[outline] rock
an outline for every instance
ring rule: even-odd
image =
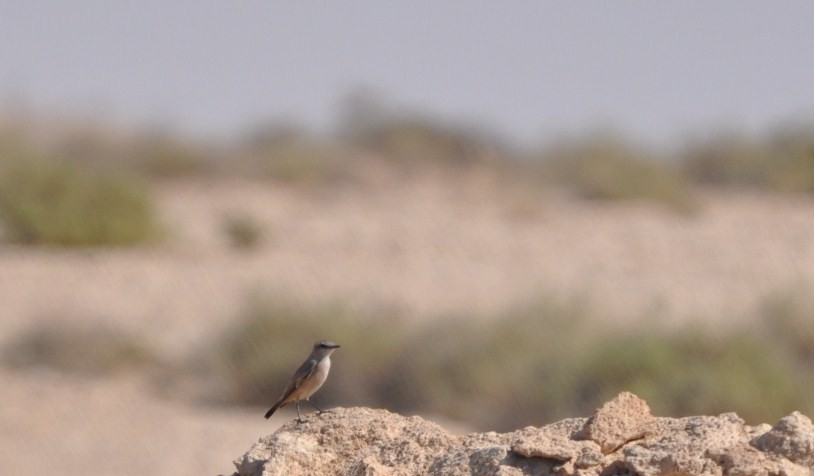
[[[263,438],[235,463],[240,475],[282,475],[309,474],[403,475],[413,474],[411,468],[427,468],[443,454],[454,449],[456,438],[434,424],[417,417],[406,418],[386,411],[363,408],[337,409],[322,413],[309,415],[300,425],[295,422],[288,423],[272,435]]]
[[[653,432],[635,444],[623,446],[624,459],[631,469],[646,474],[662,474],[650,472],[655,468],[663,468],[666,474],[686,474],[690,475],[713,474],[720,474],[721,463],[714,457],[715,454],[748,445],[748,436],[743,420],[732,412],[715,417],[707,416],[697,416],[678,419],[668,418],[658,418]]]
[[[238,476],[304,475],[309,474],[367,476],[438,475],[490,475],[513,476],[528,475],[591,476],[632,475],[640,476],[679,475],[746,475],[809,476],[814,465],[814,430],[809,419],[798,413],[785,417],[774,426],[748,426],[734,413],[676,419],[652,417],[647,403],[630,393],[623,393],[601,407],[589,418],[568,419],[539,428],[529,427],[509,433],[475,433],[464,436],[453,435],[435,424],[417,417],[406,417],[386,411],[363,408],[335,409],[319,415],[311,413],[302,424],[288,423],[273,434],[262,438],[235,463]]]
[[[607,454],[612,452],[626,443],[643,437],[654,430],[655,418],[650,414],[650,409],[646,402],[630,392],[623,392],[616,397],[599,408],[588,420],[581,434],[583,438],[593,441],[601,447],[602,453]]]
[[[786,459],[802,466],[814,467],[814,428],[810,419],[798,412],[794,412],[780,420],[767,432],[754,440],[754,446],[761,450]]]
[[[531,460],[540,459],[551,461],[553,470],[558,470],[572,471],[576,468],[584,468],[596,465],[602,458],[600,448],[595,442],[578,440],[579,435],[586,423],[586,419],[579,418],[564,420],[560,422],[540,428],[531,427],[515,432],[510,448],[514,454]]]

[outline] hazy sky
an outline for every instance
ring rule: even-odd
[[[391,2],[378,0],[310,2],[170,0],[76,0],[0,1],[0,102],[22,104],[40,111],[101,111],[113,117],[137,123],[161,120],[193,132],[229,134],[262,120],[289,118],[311,127],[328,128],[335,122],[341,98],[358,85],[375,88],[401,104],[444,117],[493,127],[506,136],[531,141],[554,134],[607,126],[650,140],[663,140],[710,127],[762,128],[788,118],[814,116],[814,1],[502,1],[427,1]]]

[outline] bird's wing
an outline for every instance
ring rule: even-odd
[[[293,385],[291,389],[292,390],[299,388],[302,384],[304,380],[308,378],[315,370],[318,362],[314,359],[308,359],[297,369],[292,380]]]
[[[292,377],[284,392],[274,405],[267,415],[271,414],[278,408],[290,402],[290,398],[293,392],[300,387],[305,380],[313,373],[317,366],[318,362],[314,359],[308,359],[299,367]]]
[[[265,415],[267,419],[279,408],[285,405],[291,401],[291,397],[294,391],[300,387],[305,380],[313,373],[317,366],[318,362],[314,359],[308,359],[297,369],[287,387],[282,395],[272,407]]]

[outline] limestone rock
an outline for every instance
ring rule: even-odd
[[[417,417],[406,418],[386,411],[362,408],[332,410],[319,415],[311,414],[300,424],[293,422],[287,424],[272,435],[263,438],[235,463],[240,475],[260,475],[267,476],[305,474],[318,474],[403,475],[414,474],[410,468],[427,468],[435,460],[454,446],[455,437],[434,424]]]
[[[238,476],[304,475],[308,474],[368,476],[437,475],[519,476],[525,475],[590,476],[747,475],[810,476],[814,465],[814,431],[810,419],[798,413],[783,418],[774,426],[748,426],[734,413],[683,418],[654,418],[644,400],[624,392],[603,406],[590,418],[572,418],[539,428],[529,427],[509,433],[475,433],[464,436],[453,435],[435,424],[417,417],[406,417],[385,411],[365,408],[335,409],[320,415],[310,414],[302,424],[288,423],[273,434],[262,438],[245,454],[235,461]]]
[[[650,408],[644,400],[629,392],[623,392],[616,397],[599,408],[588,420],[581,434],[583,438],[596,442],[601,448],[604,454],[610,453],[628,442],[642,438],[654,429],[655,419],[650,412]]]
[[[814,467],[814,428],[810,419],[798,412],[793,413],[779,420],[771,430],[755,439],[754,444],[757,448],[769,453],[782,457],[803,466]]]

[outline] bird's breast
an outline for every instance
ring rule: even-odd
[[[314,374],[315,379],[318,383],[318,386],[320,386],[324,383],[327,378],[331,366],[331,362],[330,357],[326,357],[321,361],[317,365]]]
[[[312,374],[302,385],[297,393],[299,394],[299,398],[308,398],[322,386],[326,380],[331,366],[330,358],[326,357],[317,364]]]

